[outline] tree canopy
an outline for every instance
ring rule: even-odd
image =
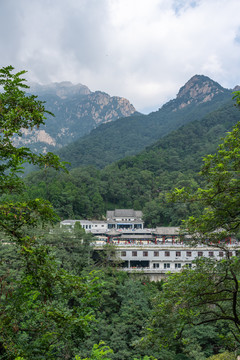
[[[198,189],[193,194],[184,188],[178,189],[176,188],[171,197],[172,201],[198,202],[202,204],[204,209],[200,216],[192,216],[183,222],[185,230],[198,242],[205,243],[218,242],[232,236],[237,236],[240,229],[240,213],[239,209],[240,199],[240,121],[233,128],[233,130],[227,134],[222,143],[219,145],[216,153],[208,155],[203,159],[204,163],[200,173],[204,180],[204,187]],[[240,104],[240,93],[237,91],[236,96],[237,104]]]
[[[45,167],[52,167],[56,169],[64,168],[58,157],[51,153],[37,155],[33,153],[26,147],[18,148],[14,146],[14,136],[21,136],[22,132],[44,123],[46,110],[43,102],[39,101],[32,95],[26,95],[25,91],[28,87],[22,77],[25,71],[14,74],[13,67],[9,66],[0,70],[0,85],[4,88],[0,95],[0,216],[1,250],[7,255],[7,249],[13,249],[16,254],[10,256],[11,252],[5,258],[1,258],[0,268],[0,358],[5,359],[56,359],[73,357],[75,348],[80,340],[89,329],[89,324],[93,319],[97,296],[98,280],[93,273],[84,278],[76,275],[61,268],[52,253],[51,247],[42,243],[36,228],[47,223],[56,221],[57,217],[49,202],[39,198],[14,202],[8,198],[8,194],[24,194],[24,183],[21,177],[22,166],[26,162]],[[77,339],[69,343],[74,331]]]
[[[191,216],[183,222],[182,231],[191,235],[192,239],[196,245],[204,245],[218,247],[226,253],[222,260],[203,258],[197,260],[194,267],[190,269],[184,269],[181,273],[170,276],[164,285],[162,293],[155,300],[155,308],[149,338],[163,345],[169,345],[174,338],[183,337],[191,327],[211,324],[225,328],[225,334],[222,339],[233,349],[239,349],[240,337],[240,303],[239,282],[240,270],[239,266],[238,243],[235,250],[229,247],[229,239],[233,237],[238,238],[240,226],[240,213],[239,208],[240,196],[240,121],[234,127],[232,131],[228,133],[218,148],[216,153],[207,156],[203,159],[204,163],[200,175],[204,178],[203,187],[199,187],[194,193],[185,188],[177,189],[169,196],[170,200],[181,202],[200,202],[203,206],[203,212],[198,216]],[[239,106],[240,92],[235,95]],[[232,250],[236,251],[235,256],[231,256]],[[161,328],[164,323],[164,330]],[[168,337],[170,332],[172,336]]]

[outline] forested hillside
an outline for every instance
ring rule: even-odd
[[[49,200],[62,218],[100,218],[105,215],[107,209],[126,208],[143,209],[147,225],[151,226],[160,225],[177,225],[190,211],[199,211],[195,204],[190,207],[182,204],[167,204],[164,195],[173,188],[184,186],[197,187],[199,180],[197,173],[200,169],[203,155],[214,153],[220,140],[232,127],[239,119],[239,110],[234,107],[231,100],[227,105],[217,111],[213,112],[202,119],[188,124],[166,136],[136,156],[131,156],[110,165],[101,170],[91,167],[81,167],[71,170],[69,174],[55,174],[51,169],[29,175],[27,179],[28,189],[28,196],[32,197],[39,196]]]
[[[0,360],[178,360],[235,360],[240,351],[239,284],[240,265],[238,252],[225,243],[226,236],[238,235],[240,226],[239,215],[239,140],[240,128],[239,124],[226,136],[217,153],[206,157],[203,172],[205,185],[190,193],[178,189],[171,195],[180,200],[175,208],[164,203],[166,191],[176,186],[189,186],[193,191],[198,185],[198,171],[203,153],[215,151],[220,138],[239,118],[239,112],[230,104],[198,121],[188,124],[163,138],[137,156],[129,157],[100,170],[93,167],[78,167],[67,174],[64,166],[53,153],[35,155],[29,148],[18,148],[13,145],[12,136],[44,123],[45,108],[43,103],[25,94],[24,71],[13,74],[13,67],[0,68],[0,84],[4,87],[0,97],[1,108],[0,173]],[[189,234],[197,234],[198,244],[217,245],[225,255],[218,262],[215,257],[199,256],[192,267],[183,267],[181,271],[167,276],[164,280],[155,283],[134,273],[129,274],[120,270],[120,259],[110,243],[98,250],[94,245],[94,238],[83,230],[78,222],[70,232],[68,228],[60,228],[56,214],[50,203],[42,198],[52,201],[54,207],[61,216],[76,217],[101,217],[106,208],[129,205],[149,207],[148,224],[175,223],[188,214],[189,209],[182,206],[186,193],[193,204],[200,203],[206,206],[199,217],[190,216],[186,223]],[[22,165],[26,162],[41,166],[44,170],[30,175],[25,180],[21,175]],[[201,211],[199,205],[191,205],[191,215]],[[236,102],[240,107],[240,91],[236,96]],[[219,234],[223,241],[219,245]]]
[[[225,103],[231,99],[231,91],[223,88],[217,83],[205,76],[196,75],[189,80],[179,91],[176,98],[168,102],[159,110],[148,115],[138,115],[132,116],[99,126],[88,135],[70,144],[66,147],[60,150],[59,154],[62,160],[71,162],[71,168],[86,165],[92,165],[101,168],[113,162],[121,159],[127,156],[136,154],[162,137],[184,125],[195,120],[199,120],[205,115],[213,111],[218,109]]]

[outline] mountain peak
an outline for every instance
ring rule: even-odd
[[[240,86],[238,85],[236,85],[233,89],[233,91],[240,91]]]
[[[177,95],[177,100],[182,103],[177,108],[182,108],[192,103],[202,103],[210,101],[214,96],[219,94],[224,93],[225,89],[219,84],[208,77],[203,75],[195,75],[182,87],[181,87]]]
[[[39,95],[43,95],[50,94],[55,95],[62,99],[65,99],[70,96],[76,96],[87,95],[91,94],[91,92],[87,86],[80,84],[73,84],[69,81],[64,81],[60,82],[56,82],[48,84],[41,85],[37,83],[30,83],[31,91],[38,94]]]

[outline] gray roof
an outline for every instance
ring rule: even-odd
[[[77,222],[80,222],[80,220],[72,220],[68,219],[70,220],[64,220],[60,222],[61,224],[66,225],[73,225]]]
[[[179,235],[180,228],[178,227],[157,227],[155,233],[155,234],[160,235]]]
[[[114,229],[112,229],[108,231],[107,234],[107,235],[114,236],[121,236],[121,233],[118,232]]]
[[[141,235],[137,234],[127,235],[123,234],[121,237],[121,239],[134,239],[138,240],[141,239],[147,239],[152,240],[156,239],[151,235],[149,234],[147,235],[143,234]]]
[[[142,216],[142,211],[136,211],[132,209],[116,209],[112,211],[107,211],[107,218],[122,217],[128,217],[141,218]]]

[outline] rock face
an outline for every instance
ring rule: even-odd
[[[175,111],[179,109],[182,109],[190,105],[196,105],[209,102],[215,97],[219,97],[220,98],[230,92],[230,90],[224,88],[219,84],[208,77],[203,75],[195,75],[182,87],[180,89],[178,93],[176,98],[168,103],[167,104],[172,106],[172,111]]]
[[[30,88],[31,93],[38,95],[39,99],[45,101],[45,106],[47,110],[53,113],[56,117],[48,116],[45,125],[31,132],[24,131],[22,137],[14,138],[14,142],[16,146],[27,146],[36,152],[40,151],[43,152],[56,150],[88,133],[93,129],[103,123],[114,121],[119,118],[129,116],[137,112],[127,99],[115,96],[113,97],[101,91],[91,92],[87,86],[80,84],[74,85],[70,82],[62,82],[46,85],[32,84]]]

